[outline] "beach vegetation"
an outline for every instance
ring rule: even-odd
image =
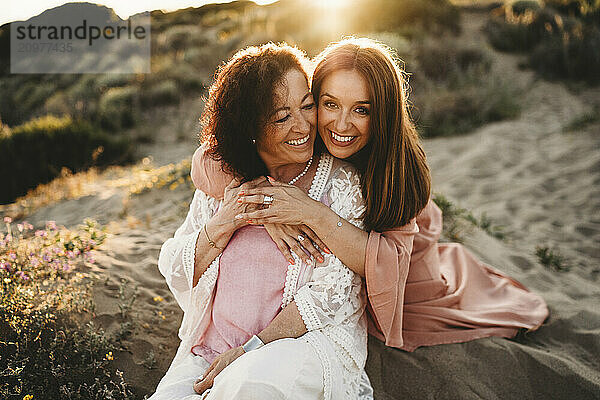
[[[0,196],[0,203],[4,204],[13,201],[41,183],[45,183],[62,174],[63,167],[73,171],[79,171],[95,165],[100,166],[131,160],[131,148],[127,139],[120,137],[111,137],[84,120],[74,119],[68,116],[59,117],[47,115],[12,128],[0,136],[0,179],[3,184]]]
[[[433,200],[443,213],[443,235],[445,239],[454,242],[462,243],[466,234],[474,227],[481,229],[491,236],[498,239],[503,240],[507,237],[503,226],[495,224],[491,218],[490,219],[484,211],[478,218],[470,211],[456,205],[444,195],[435,192]]]
[[[560,254],[559,249],[552,249],[547,246],[537,246],[535,253],[538,258],[540,264],[549,269],[559,272],[565,272],[570,271],[571,267],[564,256]]]
[[[503,51],[528,53],[527,65],[545,78],[584,82],[592,84],[600,84],[600,11],[600,3],[586,0],[545,0],[542,6],[534,6],[532,2],[521,2],[503,5],[491,11],[490,17],[485,29],[489,41],[495,48]]]
[[[106,237],[105,229],[92,220],[86,220],[83,225],[71,230],[58,226],[52,221],[47,222],[45,228],[37,229],[25,221],[15,224],[10,217],[4,217],[5,230],[0,233],[0,312],[0,369],[2,376],[0,383],[0,397],[7,400],[38,399],[131,399],[133,395],[121,372],[112,366],[117,352],[116,341],[91,322],[95,306],[91,297],[91,288],[95,279],[87,271],[95,263],[94,253],[103,243]]]

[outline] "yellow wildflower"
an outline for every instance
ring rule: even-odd
[[[156,302],[161,302],[165,300],[160,296],[156,296],[152,299]]]

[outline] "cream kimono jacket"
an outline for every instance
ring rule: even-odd
[[[282,307],[295,300],[308,332],[303,336],[314,348],[323,367],[325,399],[346,399],[357,398],[360,379],[363,372],[367,354],[367,336],[365,310],[366,298],[360,277],[348,268],[334,255],[326,254],[324,263],[318,266],[312,265],[306,268],[307,273],[300,274],[301,259],[294,254],[295,265],[290,265],[286,278]],[[172,237],[163,244],[159,258],[158,267],[184,314],[179,333],[181,344],[172,364],[179,362],[203,336],[210,320],[212,296],[218,274],[220,255],[216,257],[193,288],[192,283],[196,240],[204,225],[215,214],[220,202],[196,189],[186,219]],[[362,218],[365,210],[358,173],[350,165],[327,154],[322,154],[309,193],[309,197],[327,204],[336,213],[351,223],[362,228]]]

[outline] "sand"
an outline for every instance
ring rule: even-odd
[[[367,368],[378,399],[503,399],[522,398],[583,399],[600,398],[600,181],[600,124],[591,125],[575,132],[565,132],[565,128],[574,117],[590,111],[593,104],[600,104],[600,90],[585,89],[575,93],[562,84],[537,80],[532,72],[518,70],[519,57],[494,53],[495,67],[500,69],[522,86],[523,112],[517,119],[486,125],[464,136],[427,140],[425,145],[433,174],[434,190],[478,215],[484,212],[497,224],[505,226],[506,240],[499,240],[476,228],[465,233],[464,244],[486,262],[516,278],[547,301],[552,315],[539,330],[513,339],[487,338],[465,343],[422,348],[410,353],[386,347],[374,339],[370,340]],[[115,363],[139,394],[151,393],[169,365],[178,344],[177,332],[182,315],[157,268],[157,258],[161,245],[183,221],[192,193],[189,187],[155,189],[127,200],[125,188],[113,188],[110,176],[100,175],[96,190],[83,197],[46,206],[25,218],[39,227],[48,219],[69,226],[78,224],[87,216],[109,224],[110,236],[96,256],[99,282],[94,289],[97,325],[110,332],[121,330],[120,287],[124,288],[125,298],[136,292],[136,298],[127,318],[136,321],[133,334],[124,342],[125,349],[115,354]],[[188,135],[175,134],[173,129],[163,129],[156,134],[159,140],[139,150],[153,157],[156,165],[177,162],[193,153],[195,146],[193,128],[198,113],[192,111],[181,128],[192,132]],[[568,272],[559,272],[540,265],[535,254],[536,245],[559,249],[572,267]],[[465,40],[482,40],[478,32],[481,21],[466,15]],[[181,112],[191,105],[184,104],[175,110]]]

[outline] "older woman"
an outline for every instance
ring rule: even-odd
[[[358,173],[351,166],[326,154],[313,156],[313,146],[316,135],[316,110],[304,66],[305,59],[299,51],[288,46],[269,44],[240,51],[220,70],[210,91],[203,118],[203,138],[211,155],[219,160],[235,178],[225,189],[223,200],[219,201],[196,189],[185,222],[161,248],[159,268],[184,313],[179,335],[182,342],[172,363],[151,399],[191,399],[200,397],[210,399],[356,399],[366,358],[366,321],[364,311],[366,301],[360,278],[332,254],[321,255],[307,263],[293,252],[289,261],[281,254],[265,229],[234,217],[247,210],[238,197],[252,185],[245,183],[266,174],[294,186],[313,199],[324,203],[337,214],[339,227],[349,223],[361,228],[364,209]],[[276,203],[277,199],[262,198],[264,203]]]

